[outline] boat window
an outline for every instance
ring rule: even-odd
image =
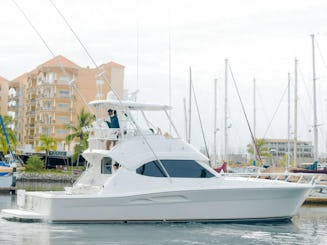
[[[161,160],[161,162],[165,168],[168,173],[170,177],[181,178],[210,178],[216,176],[210,172],[194,160]],[[137,173],[142,175],[156,177],[166,177],[163,170],[158,162],[159,161],[153,161],[143,165],[136,170]]]
[[[109,157],[104,157],[103,159],[102,157],[101,164],[101,174],[112,174],[112,159]]]
[[[157,161],[153,161],[148,163],[147,163],[143,165],[136,170],[137,173],[142,175],[156,177],[165,177],[165,176],[164,172],[160,166],[160,165]]]
[[[193,160],[161,160],[161,161],[168,173],[170,177],[185,178],[207,178],[214,177],[214,174],[211,173],[206,169],[200,165],[200,164]]]

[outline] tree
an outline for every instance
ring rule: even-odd
[[[259,153],[260,157],[265,157],[270,158],[272,157],[269,151],[269,149],[266,145],[266,141],[263,139],[256,139],[256,143],[257,149]],[[253,144],[248,144],[247,147],[247,151],[252,157],[254,154]],[[249,160],[252,162],[253,162],[253,156],[252,159]]]
[[[5,115],[4,117],[3,115],[3,120],[8,137],[10,143],[13,149],[14,150],[17,144],[17,140],[16,136],[14,132],[10,126],[13,122],[13,121],[12,117]],[[9,149],[8,143],[7,143],[1,124],[0,127],[0,152],[1,150],[4,154],[8,153]]]
[[[41,171],[44,167],[44,163],[43,162],[40,158],[39,156],[33,155],[32,157],[31,155],[27,161],[27,164],[25,170],[28,171],[33,171],[37,172]]]
[[[278,163],[278,166],[285,167],[287,167],[287,163],[288,159],[288,155],[289,154],[285,153],[282,158]],[[290,160],[290,166],[288,166],[289,167],[293,166],[294,162],[293,160]]]
[[[45,151],[46,154],[45,159],[46,169],[47,167],[47,161],[50,149],[51,150],[56,150],[57,148],[57,144],[56,139],[50,136],[42,135],[41,135],[39,139],[39,144],[36,148],[36,151]]]
[[[74,140],[78,140],[78,144],[75,145],[74,150],[73,158],[73,162],[77,161],[77,166],[79,163],[80,154],[88,147],[88,138],[89,134],[88,133],[83,131],[83,128],[91,125],[91,124],[94,120],[94,116],[90,113],[86,112],[83,107],[80,113],[77,117],[77,125],[75,126],[71,124],[69,124],[65,125],[65,128],[70,130],[71,134],[67,135],[66,138],[66,143],[69,144]]]

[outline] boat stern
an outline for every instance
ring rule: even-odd
[[[17,190],[17,209],[5,209],[1,210],[1,218],[11,221],[28,222],[38,222],[47,220],[48,215],[51,208],[51,204],[49,199],[44,195],[39,195],[36,193],[27,192],[24,190]]]
[[[33,211],[29,211],[20,209],[3,209],[1,212],[1,217],[6,220],[10,221],[21,222],[42,222],[46,220],[46,216],[43,215],[39,213]]]

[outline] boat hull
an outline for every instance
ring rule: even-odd
[[[304,173],[319,174],[327,174],[327,169],[314,170],[302,169],[291,169],[290,171],[294,173]]]
[[[31,220],[40,220],[54,222],[127,222],[131,221],[135,222],[162,221],[180,222],[189,221],[240,221],[263,220],[275,220],[288,219],[295,215],[302,204],[311,188],[307,186],[302,188],[274,188],[224,189],[192,190],[174,191],[155,193],[124,196],[80,195],[65,195],[61,193],[27,193],[20,197],[20,202],[24,202],[21,210],[2,210],[2,216],[7,219],[12,220],[26,221]]]

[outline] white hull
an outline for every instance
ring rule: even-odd
[[[5,176],[0,176],[0,188],[7,188],[11,187],[12,183],[12,179],[13,179],[12,175],[7,175]]]
[[[146,221],[215,221],[238,220],[268,220],[285,219],[290,218],[296,214],[311,187],[305,186],[296,188],[253,188],[197,190],[166,192],[125,196],[120,196],[72,195],[68,196],[63,193],[26,193],[23,210],[2,210],[2,216],[7,219],[16,220],[40,220],[52,222],[105,222]]]

